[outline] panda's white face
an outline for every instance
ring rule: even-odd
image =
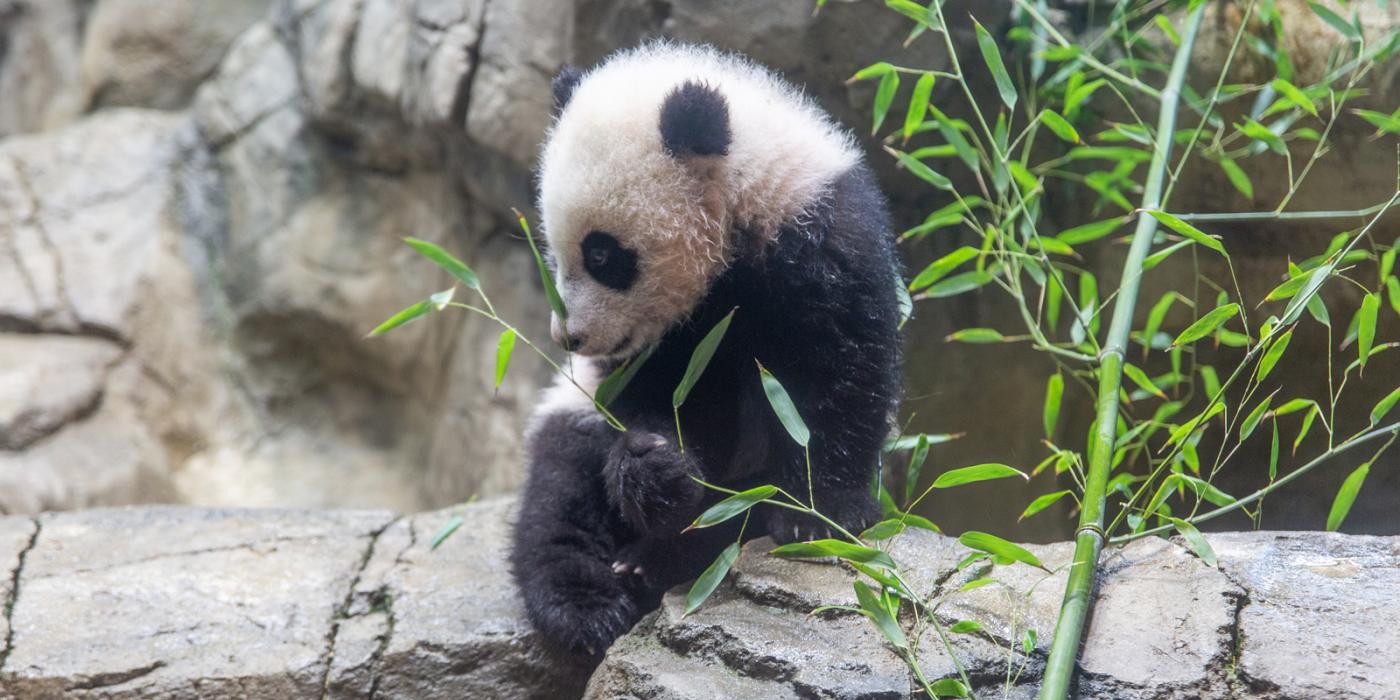
[[[540,208],[555,278],[568,313],[567,319],[554,319],[554,338],[582,355],[619,358],[630,356],[656,341],[695,310],[736,255],[738,230],[744,231],[743,250],[756,250],[824,197],[833,179],[859,159],[855,144],[800,93],[761,67],[711,49],[659,42],[615,55],[585,75],[568,69],[554,81],[559,115],[547,138],[540,162]]]
[[[668,84],[650,94],[634,95],[626,102],[569,109],[556,125],[545,151],[541,183],[541,210],[557,285],[569,316],[565,319],[554,318],[554,338],[582,356],[627,357],[654,343],[695,308],[729,260],[730,228],[719,171],[724,155],[713,144],[691,143],[710,127],[728,131],[723,99],[717,91],[704,92],[718,122],[705,125],[686,122],[684,138],[673,128],[668,142],[665,120],[667,97],[682,90]]]

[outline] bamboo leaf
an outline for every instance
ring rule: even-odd
[[[771,555],[786,558],[810,558],[833,557],[862,563],[873,564],[893,569],[895,565],[889,555],[878,549],[857,545],[840,540],[830,539],[822,539],[810,542],[800,542],[783,545],[770,551]]]
[[[853,82],[867,80],[873,78],[881,77],[886,74],[895,71],[895,67],[890,63],[881,61],[873,64],[856,72],[847,82]]]
[[[1262,143],[1277,154],[1282,155],[1288,153],[1285,141],[1267,127],[1251,118],[1246,118],[1244,122],[1235,126],[1237,130],[1250,138]]]
[[[892,149],[888,149],[894,154],[901,164],[913,174],[934,186],[952,192],[953,188],[951,181],[922,162],[905,153]]]
[[[1062,375],[1057,372],[1048,378],[1043,409],[1043,426],[1047,440],[1052,440],[1058,423],[1064,387],[1064,381]]]
[[[874,106],[873,125],[871,134],[875,135],[879,130],[885,119],[899,85],[900,80],[897,72],[892,71],[884,73],[881,77],[874,100]]]
[[[884,637],[894,646],[899,649],[908,649],[908,643],[903,631],[889,611],[879,602],[878,597],[863,581],[857,580],[853,584],[859,606],[872,621]]]
[[[508,329],[501,334],[498,341],[495,369],[495,389],[499,390],[509,365],[513,352],[517,335],[515,331]]]
[[[950,626],[949,631],[956,634],[970,634],[980,632],[984,629],[981,624],[975,621],[969,620],[961,620]]]
[[[673,408],[679,408],[700,378],[724,337],[735,313],[734,308],[711,329],[697,345],[693,352],[681,381],[673,393]]]
[[[1225,257],[1229,257],[1221,243],[1216,239],[1206,234],[1190,224],[1167,212],[1152,210],[1147,213],[1169,228],[1191,240],[1215,251]]]
[[[1271,405],[1272,395],[1262,400],[1246,417],[1240,426],[1239,433],[1241,442],[1245,441],[1251,435],[1265,415]]]
[[[437,264],[468,287],[479,291],[480,287],[478,276],[468,266],[436,244],[410,237],[404,239],[407,244],[420,254]]]
[[[906,142],[913,134],[916,127],[923,123],[936,77],[933,73],[925,73],[917,81],[906,112],[903,130],[903,138]]]
[[[1326,527],[1326,531],[1333,532],[1338,530],[1344,521],[1353,505],[1368,474],[1371,463],[1367,462],[1360,466],[1349,475],[1340,488],[1329,511]]]
[[[904,522],[899,518],[890,518],[881,521],[869,527],[859,535],[860,539],[868,541],[878,541],[888,539],[903,532],[906,526]]]
[[[1275,416],[1281,416],[1290,414],[1301,410],[1310,408],[1316,405],[1316,402],[1308,399],[1297,398],[1284,403],[1271,413]]]
[[[935,298],[942,298],[952,296],[974,290],[991,282],[994,277],[992,273],[984,271],[972,271],[957,275],[932,285],[922,293],[922,297]]]
[[[1372,293],[1364,297],[1358,316],[1357,338],[1358,350],[1358,357],[1362,374],[1375,339],[1377,317],[1380,301],[1379,294]]]
[[[1148,393],[1163,399],[1167,398],[1165,394],[1161,391],[1141,369],[1129,363],[1124,363],[1122,368],[1125,375],[1129,377],[1137,386]]]
[[[1040,114],[1040,120],[1059,138],[1072,144],[1082,144],[1081,138],[1078,133],[1070,123],[1057,113],[1048,109],[1043,109]]]
[[[1318,2],[1309,0],[1308,5],[1316,16],[1350,41],[1355,42],[1362,40],[1358,30],[1332,11]]]
[[[978,256],[979,252],[976,248],[968,246],[962,246],[933,262],[923,269],[909,284],[909,291],[916,292],[935,283],[960,265]]]
[[[625,389],[652,354],[654,346],[640,355],[625,362],[612,371],[599,385],[595,393],[595,400],[605,407],[610,405]]]
[[[1281,78],[1276,78],[1271,84],[1273,88],[1291,102],[1303,109],[1316,118],[1318,113],[1315,105],[1312,100],[1305,95],[1301,90],[1288,81]]]
[[[970,697],[969,690],[957,679],[951,678],[947,678],[934,682],[930,687],[936,697],[944,697],[965,698]]]
[[[779,381],[760,362],[758,366],[762,385],[770,405],[784,427],[795,442],[805,448],[810,443],[810,431],[801,417],[788,393]]]
[[[1029,551],[1015,544],[991,534],[977,531],[969,531],[963,533],[959,538],[959,542],[972,549],[988,553],[996,557],[1024,563],[1048,571],[1039,560]]]
[[[978,465],[950,470],[940,475],[932,485],[932,489],[945,489],[977,482],[1018,476],[1029,481],[1027,474],[1003,464],[995,463],[987,463]]]
[[[567,319],[567,310],[558,291],[553,278],[534,239],[525,216],[518,211],[515,211],[518,221],[534,257],[548,303],[551,309],[561,322]]]
[[[1002,100],[1008,109],[1014,109],[1017,99],[1017,93],[1003,62],[1000,52],[994,39],[982,25],[974,20],[977,39],[980,51],[993,77]]]
[[[899,314],[899,323],[898,328],[902,329],[912,315],[913,307],[913,301],[908,289],[906,287],[900,273],[896,272],[894,278],[894,283]]]
[[[430,546],[430,551],[435,550],[453,534],[459,529],[464,522],[463,516],[459,514],[452,516],[449,520],[435,535],[431,541]]]
[[[686,596],[686,606],[682,616],[690,614],[700,607],[718,586],[732,567],[738,556],[740,549],[739,542],[729,544],[702,574],[693,583]]]
[[[1176,529],[1182,536],[1192,551],[1205,563],[1214,568],[1217,564],[1216,554],[1205,538],[1196,527],[1187,521],[1174,517],[1169,519]]]
[[[424,300],[410,306],[398,312],[372,330],[367,337],[376,337],[413,320],[419,318],[433,310],[435,304],[430,300]]]
[[[1116,217],[1111,219],[1085,224],[1064,230],[1057,235],[1056,239],[1070,245],[1077,245],[1100,239],[1114,232],[1126,221],[1128,217]]]
[[[956,331],[945,338],[952,342],[961,342],[973,344],[984,344],[1006,342],[1005,336],[995,329],[983,328],[969,328]]]
[[[1269,479],[1271,483],[1276,479],[1280,447],[1279,431],[1277,417],[1272,421],[1272,436],[1269,467]]]
[[[1254,196],[1254,192],[1251,180],[1245,172],[1234,160],[1227,158],[1222,158],[1219,162],[1220,166],[1233,186],[1242,194],[1247,198],[1252,200]]]
[[[1296,437],[1292,447],[1292,451],[1295,455],[1299,447],[1309,432],[1313,424],[1315,419],[1321,412],[1320,407],[1314,405],[1312,410],[1305,415],[1298,434]]]
[[[929,452],[929,442],[928,435],[921,433],[918,437],[906,470],[904,499],[906,503],[911,499],[920,479],[921,471],[927,459]]]
[[[1272,371],[1285,352],[1291,339],[1293,331],[1290,329],[1277,338],[1269,347],[1259,365],[1256,372],[1256,377],[1261,383]]]
[[[1353,112],[1382,131],[1390,133],[1400,134],[1400,117],[1370,110],[1360,109],[1354,109]]]
[[[1397,388],[1379,401],[1373,408],[1370,414],[1370,423],[1373,427],[1378,424],[1400,400],[1400,388]]]
[[[716,503],[705,511],[690,524],[687,529],[700,529],[709,527],[719,524],[747,511],[760,502],[774,495],[777,491],[777,487],[770,485],[762,485],[732,495]]]
[[[1019,521],[1032,516],[1052,505],[1071,493],[1068,489],[1054,492],[1041,495],[1032,501],[1018,518]]]
[[[1179,335],[1172,343],[1173,347],[1189,344],[1207,336],[1213,332],[1228,320],[1239,312],[1239,306],[1233,302],[1216,308],[1196,321]]]

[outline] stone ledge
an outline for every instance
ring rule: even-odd
[[[0,698],[497,698],[573,698],[584,694],[589,669],[546,651],[525,621],[505,561],[514,500],[500,499],[402,518],[386,512],[226,510],[160,507],[113,509],[0,519]],[[1389,598],[1400,586],[1400,539],[1316,533],[1210,534],[1221,565],[1210,569],[1173,541],[1145,540],[1108,552],[1081,664],[1080,698],[1400,698],[1400,672],[1383,651],[1400,647],[1400,612]],[[782,561],[766,556],[767,539],[747,545],[730,578],[698,612],[682,618],[684,590],[677,590],[610,651],[586,689],[590,698],[832,697],[897,698],[913,692],[910,674],[867,622],[848,613],[809,615],[814,605],[852,603],[849,574],[835,564]],[[951,646],[983,697],[1034,697],[1064,580],[1023,566],[955,569],[965,551],[952,539],[913,530],[899,539],[892,552],[914,586],[945,597],[938,611],[943,621],[976,620],[985,633],[951,636]],[[954,659],[930,633],[918,655],[931,679],[956,675]],[[1069,561],[1068,544],[1030,547],[1053,570]],[[430,540],[456,514],[465,518],[461,528],[434,551]],[[1036,629],[1039,642],[1028,655],[1017,650],[1026,628]],[[999,583],[957,593],[963,582],[985,575]]]

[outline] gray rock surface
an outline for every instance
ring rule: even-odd
[[[6,601],[7,654],[0,656],[0,698],[80,697],[127,698],[478,697],[521,698],[577,696],[588,670],[543,652],[525,622],[506,571],[502,545],[510,502],[494,501],[454,510],[466,519],[460,531],[436,550],[430,550],[432,535],[452,516],[446,512],[399,518],[382,511],[254,511],[165,508],[106,510],[0,519],[0,593]]]
[[[1400,556],[1395,538],[1351,537],[1331,534],[1258,532],[1211,535],[1221,566],[1209,568],[1177,542],[1151,538],[1106,551],[1094,610],[1081,654],[1077,697],[1088,699],[1389,698],[1400,696],[1400,675],[1378,650],[1392,648],[1400,614],[1389,601]],[[700,610],[683,618],[685,587],[669,592],[660,608],[615,645],[591,679],[586,698],[643,697],[659,698],[764,697],[893,698],[917,693],[910,671],[867,620],[845,611],[809,615],[816,605],[851,605],[850,574],[835,564],[777,561],[763,554],[772,544],[766,539],[748,543],[729,578]],[[1022,565],[956,567],[968,551],[949,538],[910,530],[891,552],[916,582],[929,575],[930,597],[944,626],[968,619],[983,626],[979,634],[950,634],[952,656],[933,631],[923,633],[917,657],[928,679],[957,678],[960,664],[984,698],[1032,698],[1043,669],[1072,550],[1070,543],[1029,547],[1055,575]],[[996,582],[964,591],[962,584],[988,576]],[[1028,629],[1037,633],[1029,655],[1021,647]]]
[[[839,564],[775,559],[767,538],[748,543],[729,577],[697,612],[683,617],[685,585],[668,594],[661,606],[616,643],[596,670],[546,649],[527,623],[505,560],[514,500],[495,499],[408,517],[373,511],[218,510],[164,507],[115,509],[0,519],[0,698],[84,697],[121,698],[320,697],[471,698],[900,698],[917,694],[909,669],[865,618],[840,610],[810,615],[818,605],[852,605],[851,572]],[[1400,539],[1316,533],[1255,532],[1209,535],[1221,563],[1211,569],[1174,541],[1150,539],[1107,550],[1080,666],[1078,697],[1088,699],[1330,698],[1380,700],[1400,696],[1400,674],[1383,651],[1394,647],[1400,616],[1391,599],[1400,569]],[[926,627],[916,655],[929,679],[956,678],[963,667],[982,698],[1032,698],[1044,666],[1071,549],[1068,544],[1029,547],[1054,574],[1023,566],[957,565],[969,552],[951,538],[909,530],[889,549],[910,584],[936,602],[939,622],[976,621],[982,632],[950,635],[947,647]],[[433,548],[437,535],[455,521],[460,527]],[[984,577],[996,582],[964,591],[964,583]],[[1021,648],[1028,629],[1037,633],[1029,654]]]

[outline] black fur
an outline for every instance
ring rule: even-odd
[[[551,85],[554,98],[554,114],[557,115],[562,112],[569,102],[583,75],[582,71],[571,65],[565,65],[553,79]]]
[[[726,154],[732,137],[730,128],[727,102],[722,94],[714,87],[694,81],[687,81],[670,93],[661,107],[660,126],[663,146],[668,153],[679,158],[689,155],[709,156]]]
[[[775,243],[757,254],[741,255],[717,281],[690,320],[670,330],[611,409],[630,430],[614,432],[592,411],[549,416],[532,435],[528,449],[530,469],[516,528],[512,566],[531,620],[547,639],[571,649],[598,654],[657,602],[663,590],[697,576],[736,535],[740,517],[718,527],[681,534],[680,529],[720,496],[686,478],[691,473],[737,488],[772,482],[802,497],[808,493],[804,458],[766,402],[755,363],[759,359],[786,387],[811,431],[812,486],[817,508],[853,532],[875,522],[880,512],[868,490],[899,394],[899,337],[895,287],[898,270],[885,203],[865,166],[860,165],[840,177],[819,213],[782,231]],[[731,328],[680,412],[686,452],[677,449],[670,398],[699,339],[736,306]],[[755,511],[747,536],[772,535],[779,543],[825,535],[819,523],[776,508],[767,513]]]
[[[581,242],[585,271],[596,281],[606,287],[619,291],[625,291],[631,287],[637,276],[637,253],[621,245],[616,238],[610,234],[599,231],[591,231]]]

